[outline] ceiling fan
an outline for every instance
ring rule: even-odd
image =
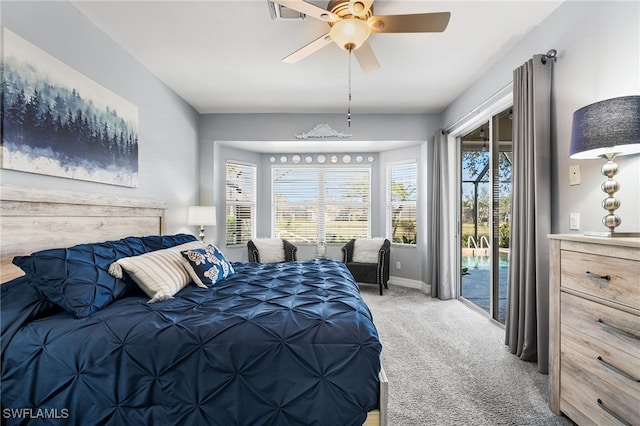
[[[343,49],[353,52],[361,68],[366,72],[375,71],[381,67],[368,41],[370,33],[406,33],[443,32],[447,27],[450,17],[450,12],[427,13],[396,15],[373,15],[373,0],[330,0],[326,10],[302,0],[275,0],[280,5],[328,23],[331,28],[329,32],[281,60],[287,63],[295,63],[333,42]]]

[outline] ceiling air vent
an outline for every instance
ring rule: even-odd
[[[267,0],[268,5],[271,17],[274,20],[304,20],[307,16],[304,14],[299,12],[278,4],[271,0]]]

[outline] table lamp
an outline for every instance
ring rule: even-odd
[[[602,202],[602,207],[609,212],[601,222],[610,230],[606,232],[586,232],[585,235],[612,237],[623,237],[640,236],[638,232],[617,233],[614,229],[622,223],[621,219],[615,214],[615,210],[622,204],[613,195],[620,189],[620,185],[614,178],[618,171],[618,165],[612,161],[617,157],[640,153],[640,96],[625,96],[605,100],[588,105],[575,111],[573,119],[570,149],[570,159],[588,159],[605,158],[608,162],[601,168],[602,174],[608,178],[601,186],[602,190],[608,195]]]
[[[200,226],[199,235],[198,237],[203,243],[205,239],[205,226],[216,226],[216,208],[212,206],[190,206],[188,210],[188,225]]]

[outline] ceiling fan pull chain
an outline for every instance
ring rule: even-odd
[[[349,64],[348,69],[349,73],[348,78],[348,111],[347,120],[348,126],[350,129],[351,123],[351,112],[350,108],[351,102],[351,69],[352,55],[352,48],[348,50],[349,52]]]

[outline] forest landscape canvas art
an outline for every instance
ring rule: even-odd
[[[114,93],[4,27],[2,33],[2,147],[0,160],[2,168],[47,175],[131,187],[138,187],[138,107]]]

